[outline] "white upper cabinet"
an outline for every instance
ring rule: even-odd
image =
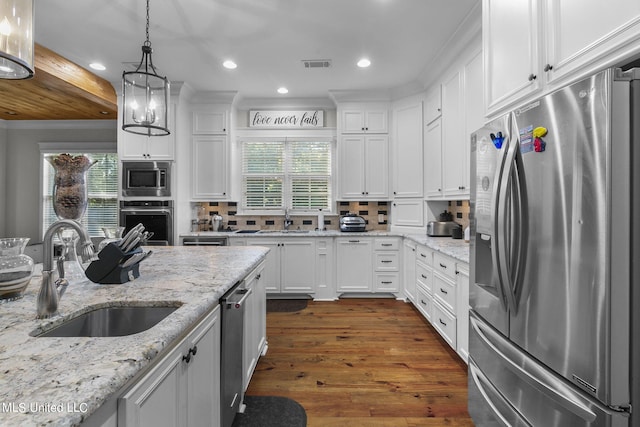
[[[438,83],[428,94],[425,100],[424,114],[425,124],[426,126],[441,116],[442,111],[441,102],[441,87]]]
[[[175,114],[176,106],[172,104],[169,113],[169,129],[171,133],[165,136],[155,136],[151,137],[144,135],[136,134],[122,130],[120,126],[118,129],[118,152],[120,160],[174,160],[175,144],[175,134],[176,130],[175,123]],[[121,118],[119,124],[121,127]]]
[[[228,161],[227,146],[227,136],[220,136],[213,135],[209,136],[192,136],[192,198],[198,200],[226,198],[228,185],[227,180],[228,175],[227,170]]]
[[[598,0],[571,1],[549,0],[483,0],[483,35],[485,62],[485,81],[489,116],[495,116],[525,102],[540,92],[546,93],[587,76],[607,67],[623,65],[625,60],[640,53],[640,3],[636,0],[612,0],[605,2]]]
[[[465,183],[466,167],[464,159],[465,155],[466,139],[463,125],[462,72],[456,72],[442,83],[443,103],[442,130],[442,151],[443,173],[442,186],[445,195],[457,195],[465,192]]]
[[[230,156],[228,131],[229,107],[225,105],[209,104],[199,104],[192,109],[191,167],[192,182],[191,187],[193,200],[214,200],[227,199],[229,195],[228,190],[230,185],[229,172],[229,160]]]
[[[384,108],[374,108],[363,106],[362,108],[352,109],[347,109],[343,110],[341,115],[342,119],[342,124],[341,133],[388,133],[388,110]]]
[[[636,42],[629,54],[637,53],[640,36],[640,2],[636,0],[611,0],[604,2],[600,0],[561,1],[556,0],[546,0],[543,24],[546,28],[544,32],[546,39],[546,60],[542,66],[549,82],[557,80],[581,70],[587,66],[592,65],[593,60],[605,54],[621,58],[628,56],[625,52],[627,43]],[[593,72],[587,69],[587,73]]]
[[[385,200],[389,197],[388,174],[389,143],[387,135],[350,135],[341,137],[339,144],[339,179],[340,197],[344,199],[360,199]]]
[[[393,198],[419,198],[423,196],[423,142],[422,127],[423,119],[422,102],[415,102],[395,109],[393,113],[394,121],[394,142],[392,146],[394,163],[393,172],[394,177],[393,188]]]
[[[228,127],[227,118],[227,110],[204,110],[202,111],[193,111],[193,118],[192,129],[194,135],[211,134],[227,134]]]
[[[485,75],[488,110],[495,110],[509,105],[517,99],[522,97],[539,89],[540,81],[538,77],[540,73],[538,19],[538,13],[537,0],[483,0],[483,49],[485,56]]]
[[[439,118],[428,124],[426,128],[424,142],[424,186],[426,198],[440,198],[442,194],[442,132],[441,119]]]

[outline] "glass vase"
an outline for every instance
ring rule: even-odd
[[[0,302],[8,301],[18,299],[22,297],[25,289],[29,283],[33,274],[34,260],[23,252],[30,238],[0,238]]]
[[[46,160],[52,165],[55,171],[53,189],[53,206],[55,214],[61,219],[70,219],[78,221],[81,219],[88,205],[88,195],[86,181],[86,172],[97,162],[84,155],[57,154],[46,156]]]

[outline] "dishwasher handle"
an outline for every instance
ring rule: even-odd
[[[238,290],[228,297],[224,301],[227,307],[228,308],[242,309],[244,303],[249,296],[253,291],[253,289],[247,289],[243,288]],[[238,295],[243,295],[238,301],[233,301],[233,297]]]

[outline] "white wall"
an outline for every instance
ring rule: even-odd
[[[81,122],[47,121],[20,122],[7,124],[5,145],[7,149],[3,152],[2,133],[0,129],[0,152],[6,161],[5,168],[2,164],[3,160],[0,160],[0,167],[7,172],[4,186],[0,172],[0,197],[4,193],[4,233],[0,227],[0,235],[11,237],[30,237],[32,243],[41,241],[39,234],[40,186],[40,157],[39,142],[72,142],[78,144],[78,151],[82,150],[83,142],[116,142],[116,121],[85,121]]]

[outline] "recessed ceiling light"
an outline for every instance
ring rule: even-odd
[[[231,60],[227,60],[223,62],[223,66],[228,69],[233,69],[237,68],[237,64],[233,61]]]
[[[281,87],[277,89],[277,92],[280,94],[287,94],[289,92],[287,88],[285,87]]]
[[[106,68],[103,64],[95,62],[90,64],[89,63],[90,68],[100,71],[104,71]]]
[[[370,60],[366,58],[362,58],[357,62],[357,66],[361,68],[365,68],[370,66],[371,65],[371,61]]]

